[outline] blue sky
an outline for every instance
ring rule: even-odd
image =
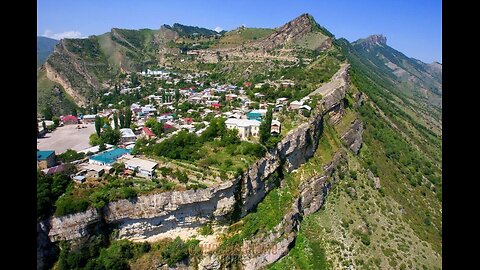
[[[155,1],[145,0],[91,0],[67,1],[37,0],[37,35],[47,36],[58,39],[64,37],[83,37],[107,33],[112,27],[134,29],[146,28],[157,29],[163,24],[172,24],[176,22],[187,25],[199,26],[214,29],[230,30],[242,25],[249,27],[267,27],[272,28],[280,26],[305,12],[310,13],[320,25],[324,26],[338,38],[343,37],[350,41],[354,41],[372,34],[384,34],[387,38],[387,44],[409,56],[429,63],[433,61],[442,62],[442,0],[389,0],[385,1],[371,0],[356,1],[350,0],[279,0],[275,1],[265,0],[222,0],[187,1],[183,0],[168,1],[160,0]]]

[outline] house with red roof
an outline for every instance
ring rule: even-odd
[[[212,108],[217,110],[220,109],[221,105],[218,103],[212,103],[211,106]]]
[[[142,130],[142,135],[148,138],[153,138],[157,137],[155,135],[151,129],[147,127],[143,127]]]
[[[194,120],[188,117],[186,117],[186,119],[185,117],[183,121],[184,123],[185,124],[192,124],[193,121]]]
[[[243,86],[247,88],[252,86],[252,82],[245,82],[244,81]]]
[[[61,121],[62,121],[64,125],[78,124],[79,123],[79,119],[75,116],[71,115],[66,115],[68,116],[63,116],[61,117]]]

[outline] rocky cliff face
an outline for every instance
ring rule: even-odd
[[[386,45],[387,40],[385,36],[381,35],[371,35],[364,39],[361,39],[355,42],[356,43],[361,45],[364,49],[368,49],[376,45]]]
[[[304,36],[308,33],[312,31],[314,26],[314,21],[310,14],[303,14],[302,15],[291,21],[279,28],[273,33],[264,39],[262,42],[263,47],[268,50],[282,45],[291,40],[300,38]]]
[[[342,141],[344,141],[347,146],[355,153],[357,154],[360,148],[363,141],[362,139],[363,127],[363,123],[360,119],[356,119],[352,124],[350,128],[346,133],[341,136]]]
[[[323,204],[329,190],[337,178],[332,176],[335,170],[341,162],[345,160],[345,153],[339,152],[335,154],[333,161],[324,167],[325,173],[319,176],[303,182],[300,188],[300,195],[294,202],[290,211],[285,215],[280,223],[273,229],[267,233],[257,236],[253,239],[244,241],[242,248],[242,269],[260,269],[276,261],[287,254],[296,237],[302,218],[319,210]]]
[[[87,211],[65,216],[59,217],[55,217],[51,218],[50,223],[50,229],[48,233],[50,240],[54,242],[62,240],[72,240],[76,239],[81,238],[88,235],[96,224],[97,224],[102,220],[101,214],[98,210],[94,209],[88,209]]]
[[[37,270],[44,269],[50,269],[50,268],[56,257],[56,248],[54,244],[50,240],[48,236],[49,226],[49,221],[41,221],[37,223]]]
[[[79,105],[79,106],[83,106],[86,104],[86,100],[83,96],[78,94],[73,88],[71,84],[67,78],[59,73],[47,62],[41,67],[45,70],[47,78],[54,82],[58,83],[60,85],[64,88],[66,93],[71,96],[75,103]]]

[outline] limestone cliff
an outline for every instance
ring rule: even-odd
[[[242,269],[259,269],[276,261],[287,254],[296,237],[300,224],[303,217],[319,210],[323,204],[329,190],[334,182],[337,181],[337,177],[332,177],[336,167],[345,159],[345,153],[339,152],[334,155],[333,161],[323,167],[325,172],[321,175],[308,180],[302,183],[300,187],[300,195],[294,202],[290,211],[285,215],[280,223],[275,228],[268,232],[257,236],[253,239],[244,241],[242,249]]]
[[[355,153],[358,153],[362,143],[363,123],[360,119],[356,119],[352,124],[350,129],[344,134],[341,137],[342,141],[344,141],[347,146]]]
[[[55,260],[56,256],[56,248],[54,244],[50,240],[48,236],[49,226],[49,221],[41,221],[37,223],[37,269],[49,269]]]

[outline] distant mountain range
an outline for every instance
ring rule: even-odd
[[[221,68],[223,73],[229,78],[235,79],[239,76],[246,80],[258,72],[278,68],[274,61],[309,61],[308,53],[312,51],[320,51],[330,48],[336,39],[328,30],[316,23],[311,15],[305,14],[276,29],[247,28],[243,27],[227,32],[223,31],[219,33],[213,30],[194,26],[188,26],[176,23],[171,26],[163,25],[157,30],[146,29],[134,30],[112,28],[110,32],[84,39],[63,39],[59,42],[45,37],[38,37],[37,63],[45,62],[39,73],[39,79],[48,82],[39,85],[50,87],[54,83],[62,89],[69,98],[79,106],[84,106],[100,92],[106,91],[121,73],[143,70],[158,67],[186,68],[196,70],[204,63],[217,63],[217,71]],[[437,106],[441,106],[442,86],[441,82],[442,64],[427,64],[404,55],[386,44],[386,38],[380,35],[374,35],[347,45],[363,62],[387,73],[389,79],[406,85],[410,92],[424,97]],[[38,87],[37,92],[49,92],[51,97],[51,90]],[[37,109],[44,107],[43,101],[48,99],[40,99]],[[258,59],[264,59],[263,67],[258,63]],[[56,44],[56,51],[51,53]]]
[[[45,61],[50,54],[53,53],[54,47],[60,42],[57,40],[41,36],[37,36],[37,67],[40,67]]]

